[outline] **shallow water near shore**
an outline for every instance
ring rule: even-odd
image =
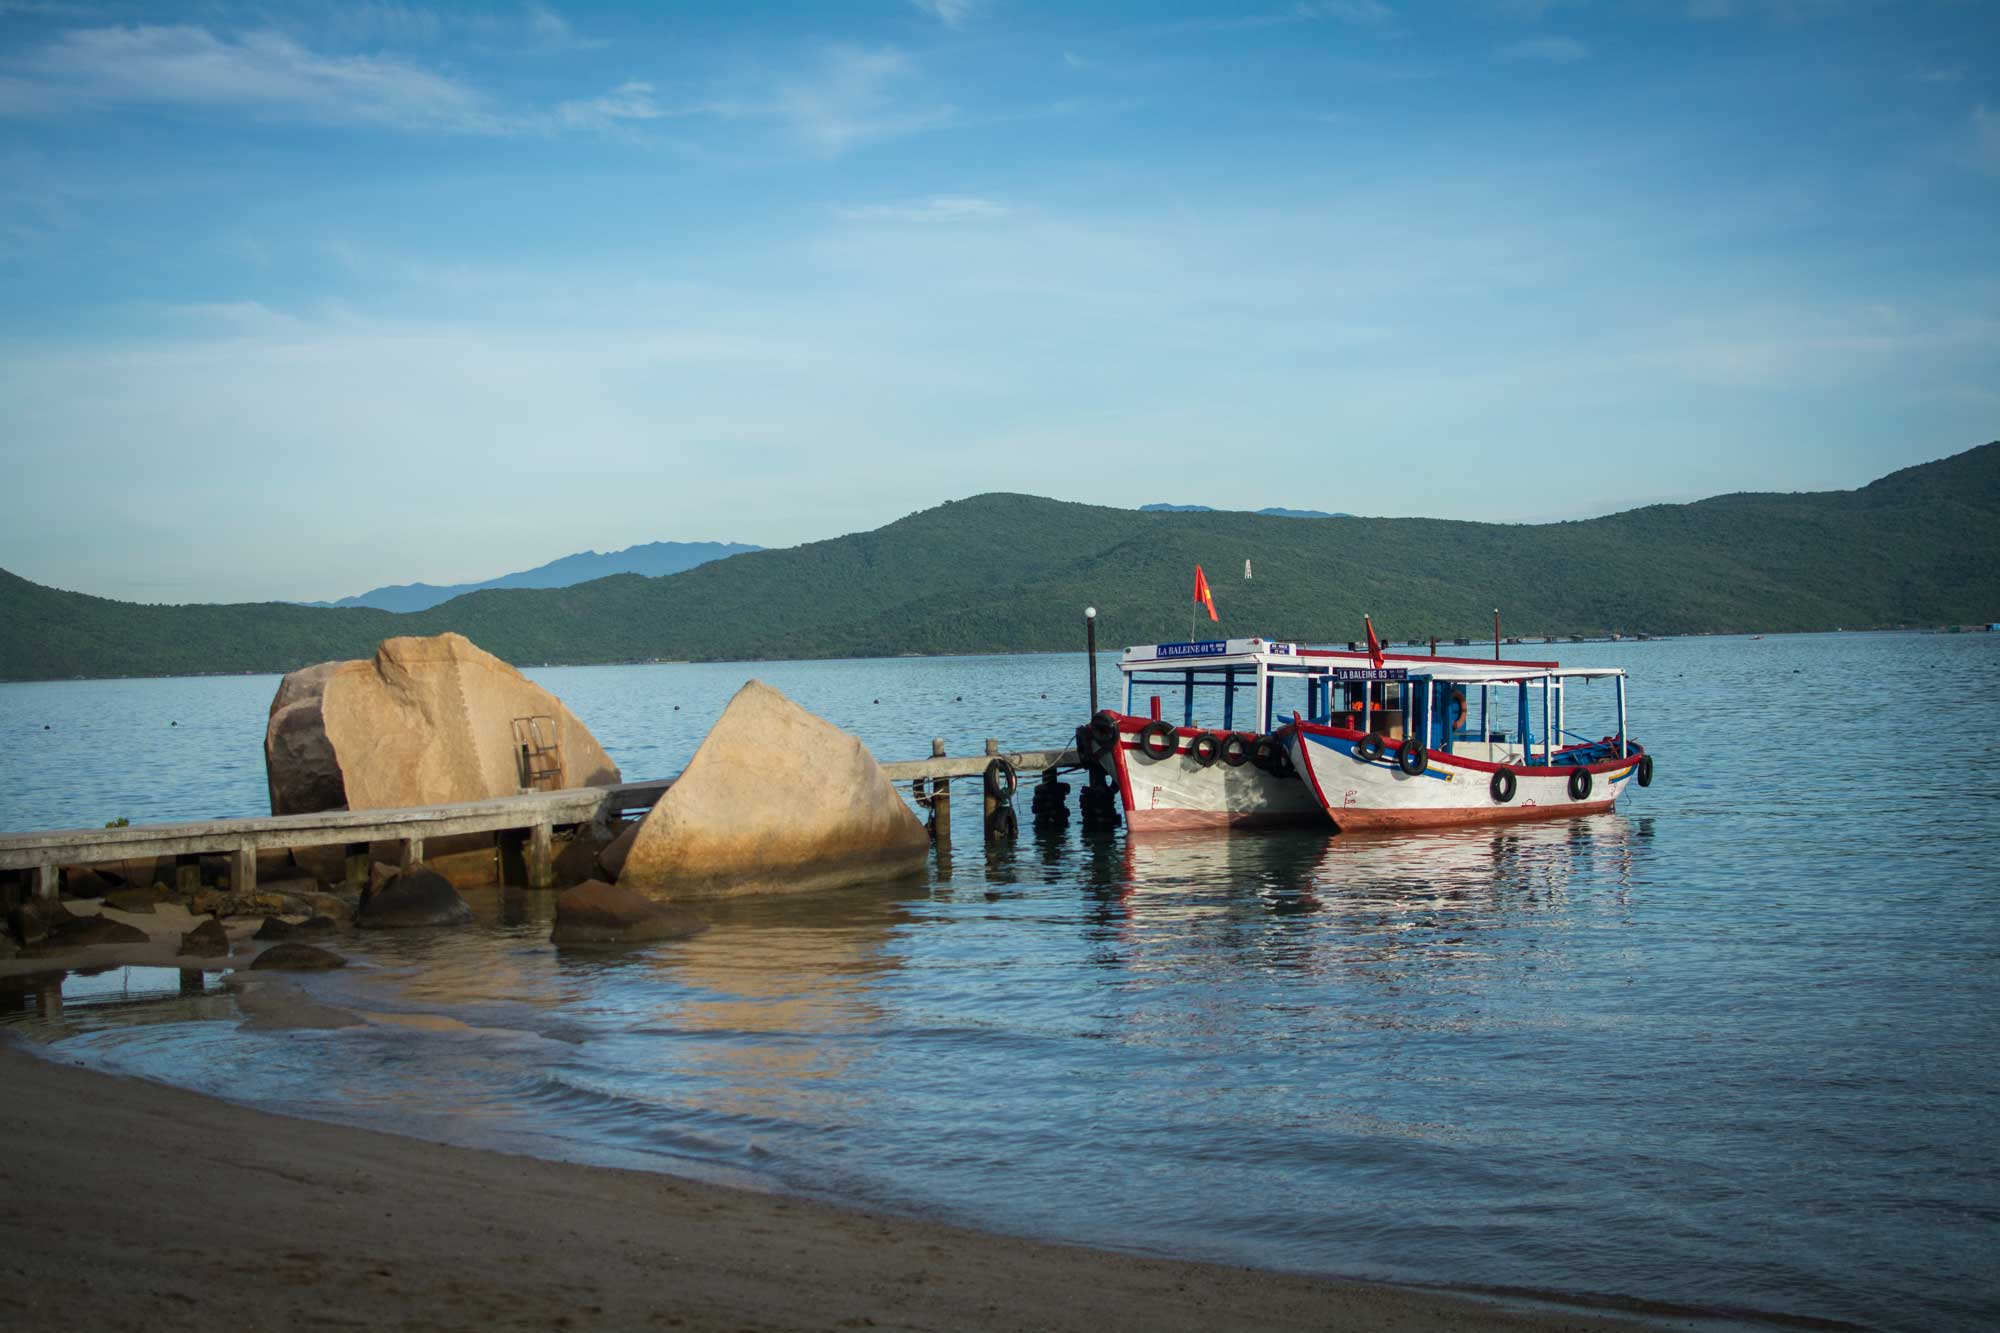
[[[244,1032],[225,990],[135,968],[0,994],[5,1023],[91,1063],[291,1113],[545,1155],[680,1171],[1048,1237],[1297,1270],[1900,1328],[1984,1326],[2000,1311],[2000,902],[2000,763],[1977,727],[2000,684],[2000,636],[1832,635],[1561,647],[1565,664],[1621,663],[1631,671],[1633,729],[1659,760],[1659,780],[1612,815],[1499,829],[1368,837],[1037,833],[990,855],[980,844],[973,787],[962,786],[953,856],[908,885],[728,905],[695,940],[624,952],[558,950],[547,942],[551,895],[475,892],[478,928],[342,940],[353,967],[298,980],[315,1000],[368,1014],[368,1025],[331,1032]],[[758,675],[896,759],[950,746],[1059,744],[1084,713],[1078,656],[539,669],[634,779],[675,772],[742,679]],[[262,728],[274,677],[0,685],[0,735],[10,747],[0,826],[11,829],[263,813]]]

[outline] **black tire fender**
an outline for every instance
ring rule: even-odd
[[[989,762],[984,772],[984,786],[987,794],[1001,800],[1011,799],[1018,787],[1018,778],[1015,768],[1007,759],[996,757]]]
[[[1223,762],[1230,767],[1237,768],[1242,766],[1251,759],[1252,751],[1250,740],[1239,733],[1231,733],[1222,741],[1220,756]]]
[[[1138,738],[1138,747],[1148,758],[1157,761],[1172,757],[1179,748],[1175,729],[1164,720],[1156,719],[1147,724],[1140,732]]]
[[[1251,747],[1251,761],[1259,769],[1269,773],[1277,773],[1279,766],[1279,761],[1284,755],[1283,747],[1276,741],[1269,737],[1264,737],[1257,740]]]
[[[1200,766],[1205,768],[1213,765],[1220,756],[1223,743],[1213,732],[1199,732],[1190,741],[1187,748],[1187,754]]]
[[[1109,710],[1102,710],[1093,715],[1088,725],[1091,736],[1101,746],[1107,748],[1117,743],[1119,736],[1118,716]]]
[[[1642,788],[1651,786],[1654,773],[1654,760],[1650,754],[1641,754],[1636,772],[1636,781]]]
[[[1427,751],[1420,741],[1413,737],[1405,739],[1399,748],[1397,756],[1397,764],[1406,775],[1413,777],[1422,775],[1428,767],[1428,758]]]
[[[1567,789],[1570,799],[1581,802],[1589,798],[1595,781],[1589,769],[1580,767],[1572,771],[1568,780]]]
[[[1370,733],[1356,743],[1353,751],[1354,757],[1362,762],[1372,763],[1384,753],[1384,745],[1379,735]]]
[[[1489,786],[1490,795],[1496,803],[1505,804],[1512,800],[1517,790],[1517,779],[1510,769],[1502,768],[1495,771]]]

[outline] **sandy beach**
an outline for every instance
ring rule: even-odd
[[[594,1168],[472,1150],[266,1114],[164,1086],[106,1076],[0,1044],[0,1103],[16,1145],[0,1158],[0,1282],[9,1293],[7,1326],[18,1329],[243,1326],[1020,1329],[1582,1329],[1636,1326],[1619,1316],[1514,1309],[1455,1294],[1313,1279],[1026,1241],[646,1173]]]

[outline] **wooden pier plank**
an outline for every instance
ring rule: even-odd
[[[236,857],[232,870],[254,885],[256,851],[341,846],[348,857],[348,873],[365,878],[369,843],[402,842],[419,856],[425,840],[465,834],[529,831],[531,863],[546,857],[554,828],[609,823],[630,812],[649,809],[674,782],[669,778],[595,788],[576,788],[476,801],[394,809],[319,812],[310,814],[0,834],[0,871],[31,870],[42,876],[36,884],[53,883],[54,867],[160,856],[195,857],[208,853]],[[929,780],[937,784],[940,800],[949,803],[943,780],[980,776],[993,754],[885,762],[881,769],[891,781]],[[1044,749],[1000,753],[1021,773],[1079,765],[1074,749]]]

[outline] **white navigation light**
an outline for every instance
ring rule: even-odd
[[[1085,612],[1086,618],[1095,619],[1097,615],[1097,609],[1094,606],[1090,607],[1086,607]]]

